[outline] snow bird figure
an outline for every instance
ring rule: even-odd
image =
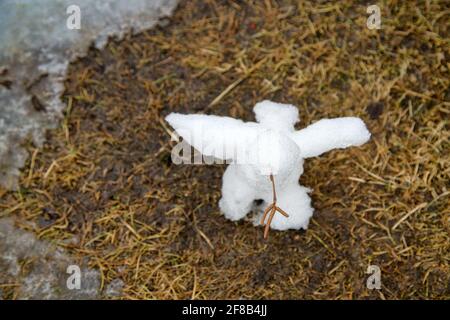
[[[299,121],[298,109],[294,105],[277,103],[266,100],[256,104],[253,109],[257,122],[247,122],[229,117],[222,117],[213,115],[195,114],[186,115],[172,112],[165,119],[186,142],[207,157],[225,161],[230,164],[224,172],[222,187],[222,197],[219,202],[219,206],[226,218],[236,221],[245,217],[252,209],[256,200],[264,200],[254,220],[255,225],[265,225],[264,239],[268,236],[269,227],[278,230],[307,228],[313,212],[308,194],[311,190],[298,184],[303,170],[303,159],[318,156],[333,149],[361,145],[369,140],[370,134],[362,120],[355,117],[345,117],[330,119],[322,119],[297,132],[293,126]],[[277,211],[281,215],[274,215]]]

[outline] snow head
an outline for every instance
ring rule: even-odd
[[[222,189],[222,197],[219,203],[219,207],[226,217],[232,220],[240,220],[252,209],[254,200],[263,200],[262,208],[271,203],[273,199],[271,180],[267,176],[273,175],[278,196],[277,205],[290,215],[287,218],[277,214],[272,219],[271,228],[279,230],[306,228],[313,211],[308,189],[299,185],[299,178],[303,171],[303,159],[316,156],[336,148],[343,148],[362,145],[369,140],[370,134],[362,120],[354,117],[348,117],[320,120],[297,132],[293,126],[299,121],[298,110],[294,105],[276,103],[267,100],[255,104],[254,111],[257,122],[245,122],[234,118],[200,114],[186,115],[171,112],[165,119],[185,141],[204,155],[230,163],[224,174]],[[255,224],[260,223],[261,211],[255,219]]]

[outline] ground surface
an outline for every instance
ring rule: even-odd
[[[114,281],[123,281],[122,298],[196,299],[209,298],[427,298],[450,299],[449,265],[450,255],[449,222],[450,167],[449,124],[450,102],[449,79],[449,10],[444,1],[412,6],[405,2],[385,2],[382,6],[382,30],[368,30],[365,2],[327,4],[316,1],[299,5],[294,1],[242,3],[218,1],[190,1],[181,3],[169,26],[110,43],[101,51],[92,49],[87,56],[70,66],[64,98],[68,106],[61,128],[47,133],[47,143],[40,149],[29,147],[32,156],[23,172],[18,192],[1,191],[1,215],[13,217],[19,226],[66,250],[100,272],[101,289]],[[266,242],[261,228],[255,228],[250,221],[230,222],[221,215],[217,205],[224,166],[175,165],[171,163],[169,129],[162,119],[171,111],[212,113],[253,120],[252,106],[264,98],[299,106],[301,127],[324,117],[360,116],[373,134],[371,141],[362,147],[333,152],[305,162],[305,172],[299,182],[311,188],[315,213],[308,231],[272,232]],[[367,290],[365,273],[369,264],[381,267],[382,290]],[[15,297],[18,287],[5,280],[1,286],[3,298]]]
[[[127,33],[147,30],[157,23],[162,22],[165,16],[170,15],[176,5],[176,0],[136,0],[132,1],[120,0],[99,1],[79,0],[75,3],[79,10],[80,29],[69,29],[66,23],[73,21],[74,14],[70,14],[73,0],[41,0],[37,6],[34,1],[4,0],[0,2],[0,185],[7,189],[18,189],[18,177],[29,155],[23,144],[26,139],[31,139],[36,146],[41,146],[45,136],[45,130],[57,128],[65,105],[60,98],[65,89],[63,84],[69,63],[76,58],[84,56],[91,45],[101,49],[107,43],[108,37],[113,35],[119,37]]]

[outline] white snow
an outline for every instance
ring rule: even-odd
[[[293,138],[302,151],[302,155],[304,158],[315,157],[333,149],[340,148],[346,148],[350,146],[359,146],[367,142],[370,137],[370,134],[361,119],[353,117],[341,117],[343,118],[329,119],[322,119],[312,124],[306,128],[297,132],[293,136]]]
[[[266,100],[256,104],[254,108],[257,122],[246,122],[228,117],[196,114],[188,115],[172,113],[166,117],[167,121],[183,139],[203,154],[221,159],[231,159],[231,163],[226,169],[223,177],[222,194],[219,206],[225,217],[234,221],[244,218],[251,210],[255,199],[261,199],[265,202],[263,208],[272,203],[272,186],[268,175],[274,174],[277,194],[277,206],[289,214],[288,218],[276,213],[272,221],[271,228],[279,230],[307,228],[313,211],[308,193],[311,190],[299,185],[299,179],[303,171],[303,159],[316,156],[333,149],[361,145],[369,140],[370,134],[362,120],[354,117],[348,117],[332,119],[323,119],[299,131],[295,131],[294,125],[298,120],[298,109],[293,105],[270,102]],[[255,219],[255,224],[259,224],[262,212]]]
[[[299,121],[299,114],[298,109],[294,105],[277,103],[270,101],[266,100],[256,104],[253,109],[254,111],[256,120],[263,125],[270,128],[278,128],[279,130],[294,131],[294,124]]]

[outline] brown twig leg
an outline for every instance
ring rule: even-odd
[[[273,195],[273,203],[275,204],[277,200],[276,195],[276,191],[275,187],[274,178],[272,174],[270,174],[270,179],[272,183]]]
[[[264,227],[265,224],[264,237],[264,239],[267,239],[270,227],[271,222],[274,216],[277,211],[281,213],[281,214],[286,217],[290,217],[289,216],[285,211],[278,207],[276,205],[277,198],[276,197],[276,191],[275,187],[274,178],[272,174],[270,174],[270,179],[272,183],[273,195],[273,203],[270,205],[265,209],[261,223]],[[266,224],[265,223],[265,219],[268,214],[269,214],[269,218]]]
[[[262,218],[261,223],[263,225],[265,224],[265,220],[267,215],[269,211],[273,208],[274,204],[272,204],[268,206],[265,210]]]
[[[276,207],[276,210],[282,214],[283,216],[288,217],[290,216],[285,212],[285,211],[278,207]]]
[[[267,239],[270,227],[271,222],[275,214],[276,210],[276,209],[277,208],[273,207],[270,213],[268,221],[266,225],[265,226],[264,235],[264,239]]]

